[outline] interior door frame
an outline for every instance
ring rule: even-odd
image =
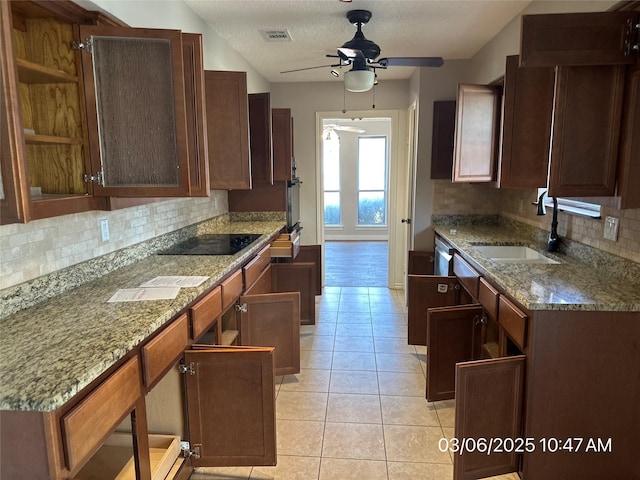
[[[406,202],[405,186],[406,172],[406,156],[407,144],[401,140],[406,138],[407,123],[406,110],[368,110],[364,111],[350,111],[346,112],[336,111],[316,112],[316,196],[318,208],[316,219],[317,237],[318,242],[323,246],[325,242],[324,229],[324,215],[323,159],[322,140],[323,120],[327,119],[375,118],[391,118],[391,133],[389,139],[389,152],[388,219],[387,223],[388,231],[388,274],[387,287],[394,289],[404,288],[405,279],[403,277],[404,269],[402,265],[404,257],[404,248],[406,244],[406,228],[397,228],[401,217],[404,213],[403,206]],[[324,270],[321,282],[324,286]],[[322,253],[324,257],[324,247]]]

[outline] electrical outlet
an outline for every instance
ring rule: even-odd
[[[605,218],[604,229],[604,238],[613,241],[617,241],[619,223],[619,219],[615,217],[608,216]]]
[[[100,225],[101,235],[102,241],[108,241],[109,239],[109,229],[108,220],[104,219],[100,221]]]

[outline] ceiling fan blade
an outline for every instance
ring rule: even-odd
[[[281,71],[280,73],[282,74],[295,72],[308,70],[322,68],[335,67],[339,67],[342,65],[338,64],[330,64],[328,65],[323,65],[311,67],[296,69],[285,71]]]
[[[357,133],[365,133],[366,130],[360,128],[348,126],[344,126],[338,125],[333,127],[334,130],[350,132]]]
[[[338,56],[343,60],[347,60],[356,58],[365,59],[363,52],[359,50],[348,48],[339,47],[337,50],[338,52]]]
[[[391,66],[414,67],[439,67],[443,65],[443,59],[440,57],[395,57],[391,58],[381,58],[377,63],[384,68]]]

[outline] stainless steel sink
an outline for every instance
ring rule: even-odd
[[[484,256],[498,263],[517,263],[540,264],[557,264],[561,263],[538,252],[526,246],[502,245],[483,245],[474,247],[477,251]]]

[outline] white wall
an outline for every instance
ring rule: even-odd
[[[301,191],[301,221],[303,225],[302,241],[305,245],[318,242],[317,215],[323,215],[317,204],[316,148],[317,144],[316,131],[316,112],[340,112],[343,108],[343,95],[344,91],[342,82],[302,82],[298,83],[271,83],[271,104],[273,108],[291,108],[294,121],[294,147],[298,173],[304,182]],[[409,80],[382,81],[375,89],[375,109],[372,110],[373,92],[359,93],[347,93],[346,98],[347,117],[350,111],[369,111],[373,113],[379,110],[391,110],[406,109],[409,105]]]

